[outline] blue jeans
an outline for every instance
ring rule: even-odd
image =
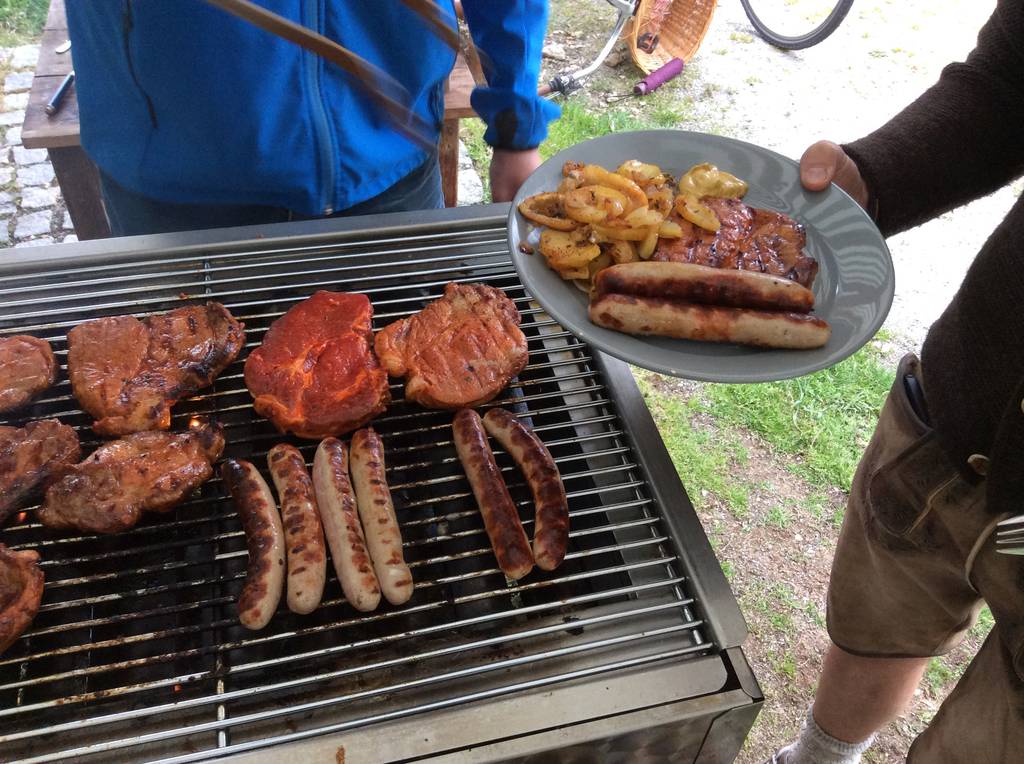
[[[314,219],[284,208],[259,205],[186,204],[161,202],[126,189],[101,171],[100,186],[112,234],[116,236],[139,235]],[[436,155],[381,194],[329,216],[334,217],[440,208],[444,205],[438,161]]]

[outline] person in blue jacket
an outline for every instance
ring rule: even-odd
[[[335,65],[199,0],[68,0],[67,13],[75,67],[83,148],[99,168],[104,201],[115,236],[260,223],[345,214],[443,207],[437,154],[402,136],[366,93]],[[535,95],[548,10],[544,0],[463,0],[464,14],[484,64],[489,86],[475,89],[470,102],[488,126],[484,138],[492,146],[491,185],[494,201],[508,201],[540,160],[537,149],[559,108]],[[265,8],[327,36],[386,72],[407,90],[414,112],[441,133],[444,83],[456,57],[417,14],[399,0],[257,0]]]

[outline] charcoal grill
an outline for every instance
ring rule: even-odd
[[[564,479],[572,513],[567,561],[555,572],[535,571],[517,584],[500,574],[451,441],[450,415],[403,402],[401,384],[392,385],[395,404],[373,424],[384,437],[389,477],[417,589],[409,604],[361,615],[346,604],[331,570],[322,607],[304,617],[280,609],[267,629],[252,633],[238,626],[234,602],[243,582],[247,551],[240,523],[217,477],[174,513],[148,517],[131,531],[107,537],[51,532],[36,524],[32,507],[16,516],[0,536],[13,549],[38,549],[47,580],[42,607],[32,627],[0,659],[0,761],[188,762],[209,760],[362,762],[439,760],[450,761],[731,761],[760,708],[761,693],[740,649],[747,628],[627,366],[586,346],[546,316],[520,285],[507,253],[504,206],[484,207],[145,237],[6,251],[0,257],[0,335],[30,333],[50,340],[63,366],[68,329],[86,319],[129,313],[140,316],[210,299],[221,301],[246,325],[248,350],[258,345],[271,321],[318,289],[365,292],[373,301],[375,329],[408,315],[440,295],[447,281],[486,283],[503,289],[519,306],[530,351],[529,366],[495,402],[525,417],[552,450]],[[226,427],[227,455],[251,459],[264,470],[266,452],[283,438],[253,411],[237,361],[209,389],[175,407],[172,428],[184,429],[195,416],[213,416]],[[99,443],[62,379],[36,403],[1,420],[2,425],[55,416],[78,429],[86,451]],[[528,489],[506,453],[497,457],[530,534],[532,506]],[[295,441],[310,462],[316,443]]]

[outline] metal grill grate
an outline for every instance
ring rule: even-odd
[[[317,289],[367,292],[375,307],[375,329],[415,311],[441,294],[448,280],[487,283],[503,289],[518,304],[529,343],[530,364],[495,402],[527,417],[557,459],[569,497],[572,529],[568,559],[552,574],[536,570],[517,584],[504,578],[496,564],[451,441],[450,414],[403,403],[401,384],[391,385],[396,403],[374,424],[385,441],[389,477],[417,590],[408,605],[360,615],[345,604],[331,567],[323,605],[307,617],[280,610],[266,630],[251,633],[238,626],[234,604],[245,575],[244,533],[217,477],[208,482],[195,497],[167,516],[149,516],[130,532],[105,537],[58,534],[38,526],[31,507],[1,532],[8,547],[40,551],[47,580],[42,608],[31,629],[0,658],[0,751],[4,760],[44,761],[71,756],[106,762],[125,760],[196,761],[606,672],[715,650],[657,499],[651,491],[595,355],[532,303],[509,264],[503,218],[488,217],[463,225],[408,227],[356,234],[160,252],[15,268],[0,281],[0,334],[29,333],[49,339],[63,365],[67,330],[82,320],[121,313],[146,314],[208,299],[220,300],[246,325],[247,349],[258,345],[271,321]],[[267,450],[283,438],[252,412],[239,361],[229,367],[210,390],[175,407],[172,428],[181,430],[193,415],[211,415],[226,426],[227,455],[250,459],[263,469]],[[43,398],[0,424],[56,417],[78,429],[86,452],[99,443],[72,396],[64,367],[60,381]],[[528,490],[507,454],[496,453],[530,535],[533,507]],[[316,443],[295,441],[310,462]]]

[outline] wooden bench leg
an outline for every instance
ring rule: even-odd
[[[459,159],[458,143],[459,129],[459,119],[453,118],[444,121],[442,129],[439,150],[439,161],[443,193],[446,207],[455,207],[458,202],[458,181]]]
[[[101,197],[98,170],[80,147],[48,148],[49,156],[76,234],[80,240],[105,238],[111,235]]]

